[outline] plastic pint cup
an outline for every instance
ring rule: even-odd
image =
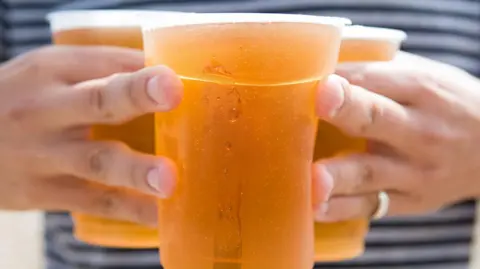
[[[358,62],[389,61],[393,59],[402,42],[406,38],[406,34],[402,31],[392,29],[358,26],[349,26],[344,29],[342,36],[342,42],[339,57],[339,63]],[[315,260],[319,262],[324,261],[336,261],[350,259],[362,254],[364,250],[365,240],[369,226],[369,219],[359,219],[357,220],[346,221],[335,223],[315,223]],[[366,151],[366,140],[348,136],[333,126],[323,121],[319,121],[314,154],[314,160],[331,157],[342,154]]]
[[[143,50],[143,42],[141,28],[139,20],[143,14],[151,13],[146,11],[124,10],[90,10],[88,11],[60,11],[51,13],[47,16],[50,24],[54,43],[58,45],[99,45],[118,46]],[[75,236],[80,240],[92,244],[111,247],[142,248],[158,247],[159,236],[156,228],[146,227],[133,223],[108,219],[74,212],[72,215],[75,223]],[[114,140],[123,142],[133,149],[144,153],[155,154],[154,139],[154,116],[151,114],[142,116],[127,123],[117,126],[94,126],[91,133],[92,139],[101,140]],[[169,12],[156,12],[157,17],[164,14],[173,15]],[[123,189],[119,191],[133,192],[133,190]],[[107,190],[106,186],[96,185]],[[84,59],[94,61],[96,59]]]
[[[314,113],[314,94],[316,85],[334,71],[340,45],[342,29],[347,19],[297,15],[273,14],[197,14],[186,20],[165,22],[160,19],[146,20],[144,27],[146,62],[152,65],[167,64],[180,75],[184,84],[184,98],[179,107],[172,112],[156,114],[156,139],[157,153],[169,157],[177,163],[180,178],[176,191],[172,198],[161,202],[159,217],[162,230],[161,259],[166,269],[310,269],[313,264],[313,231],[311,199],[311,166],[317,120]]]

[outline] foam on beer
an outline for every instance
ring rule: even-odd
[[[52,32],[55,32],[69,30],[84,28],[107,27],[139,27],[141,24],[141,18],[148,14],[154,14],[157,16],[167,16],[177,14],[183,14],[180,12],[158,11],[136,10],[73,10],[69,11],[56,11],[48,14],[47,19],[50,23]]]
[[[353,25],[345,27],[342,33],[342,39],[347,40],[345,39],[368,40],[381,40],[394,42],[399,43],[403,42],[407,38],[407,34],[403,31],[395,29],[374,27],[370,27],[358,25]]]
[[[142,17],[142,25],[143,31],[147,31],[162,28],[178,26],[205,24],[243,23],[281,23],[285,22],[290,23],[306,23],[332,25],[343,28],[343,26],[351,24],[349,19],[337,17],[315,16],[310,15],[290,14],[251,13],[204,13],[188,14],[188,16],[175,16],[164,18],[156,16],[154,14],[148,14],[148,16]]]

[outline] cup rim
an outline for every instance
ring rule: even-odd
[[[157,10],[156,11],[150,10],[142,10],[128,9],[120,10],[95,9],[91,10],[59,10],[51,12],[46,15],[46,19],[50,24],[51,31],[55,32],[67,30],[72,30],[82,28],[115,27],[141,27],[141,18],[148,14],[165,15],[182,14],[182,12]]]
[[[142,27],[143,31],[155,30],[155,29],[179,26],[205,24],[232,23],[272,23],[276,22],[309,23],[327,25],[331,25],[340,28],[351,23],[350,19],[339,17],[318,16],[298,14],[266,13],[191,13],[186,17],[179,16],[177,17],[169,17],[169,20],[156,17],[150,17],[150,15],[154,16],[154,14],[149,14],[142,19]]]
[[[404,31],[396,29],[391,28],[375,27],[359,25],[350,25],[352,26],[347,26],[343,29],[342,34],[342,40],[375,40],[396,42],[400,43],[407,39],[407,35]]]

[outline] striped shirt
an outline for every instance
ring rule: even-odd
[[[0,58],[7,59],[39,46],[50,42],[48,25],[44,19],[45,13],[58,9],[114,9],[125,8],[204,12],[266,12],[297,13],[349,17],[357,24],[396,28],[406,31],[409,37],[404,46],[404,50],[457,66],[475,75],[480,77],[480,0],[202,0],[0,0]],[[436,269],[468,269],[469,256],[475,212],[475,202],[469,201],[432,214],[422,216],[391,218],[373,222],[367,240],[367,250],[364,256],[352,261],[338,263],[320,264],[318,268],[383,268]],[[94,247],[76,241],[72,236],[72,223],[68,214],[54,213],[46,215],[46,252],[48,269],[160,269],[157,251],[153,249],[137,250],[128,250]]]

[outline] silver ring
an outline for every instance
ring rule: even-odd
[[[378,193],[378,206],[372,217],[372,219],[377,220],[382,218],[386,216],[389,210],[390,199],[387,193],[383,191],[382,191]]]

